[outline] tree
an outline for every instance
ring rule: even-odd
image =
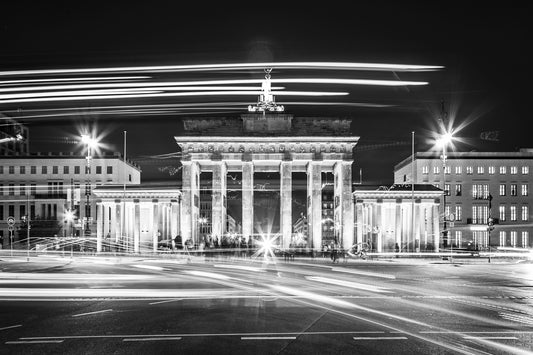
[[[54,219],[43,219],[38,216],[30,221],[30,243],[36,243],[47,238],[52,238],[57,235],[59,235],[62,228],[61,223]],[[27,238],[27,232],[28,224],[27,220],[23,220],[18,229],[18,241],[23,240]]]

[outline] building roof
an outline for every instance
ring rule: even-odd
[[[533,159],[533,148],[523,148],[515,152],[481,152],[477,151],[463,152],[447,152],[446,155],[447,160],[457,160],[461,159],[465,160],[470,159],[474,159],[478,160],[483,159],[489,159],[496,160],[500,159],[504,160],[509,159]],[[415,159],[441,159],[442,155],[442,151],[432,151],[428,152],[415,152]],[[411,163],[412,159],[412,155],[411,155],[394,166],[395,171]]]

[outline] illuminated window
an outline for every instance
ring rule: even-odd
[[[523,207],[522,205],[522,210],[521,217],[522,221],[528,221],[529,219],[529,211],[528,206],[524,205]]]
[[[518,169],[517,168],[516,166],[512,166],[510,169],[510,173],[513,175],[517,174]]]
[[[466,169],[466,173],[469,175],[473,174],[473,167],[471,166],[467,166]]]
[[[445,174],[450,174],[451,172],[451,168],[450,166],[446,166],[445,169]]]
[[[499,246],[501,247],[505,247],[506,241],[506,231],[500,231],[499,234]]]
[[[522,174],[527,175],[525,174],[529,174],[529,167],[527,166],[522,166]]]
[[[482,166],[478,166],[477,169],[477,174],[484,174],[484,167]]]
[[[444,192],[446,196],[450,196],[450,184],[445,184],[444,187]]]
[[[499,208],[499,217],[500,221],[506,221],[506,218],[505,205],[500,205]]]
[[[527,231],[522,231],[522,248],[527,248],[529,243],[529,232]]]
[[[462,206],[460,205],[456,205],[455,208],[455,218],[457,221],[461,221],[462,219]]]
[[[495,174],[495,167],[493,166],[489,166],[488,169],[488,173],[491,175]]]
[[[456,184],[455,187],[455,195],[457,196],[461,196],[462,194],[462,185],[460,184]]]
[[[521,195],[524,196],[528,196],[528,184],[522,184],[521,187]]]
[[[462,173],[462,169],[461,166],[456,166],[455,169],[455,174],[460,174]]]
[[[456,246],[460,247],[462,243],[462,231],[455,231],[455,242]]]
[[[510,191],[510,196],[517,196],[517,184],[511,184],[510,187],[511,188]]]
[[[423,166],[422,169],[422,173],[424,174],[428,174],[429,172],[429,167],[427,166]]]
[[[506,167],[504,166],[500,166],[499,171],[500,174],[506,174]]]
[[[516,231],[512,231],[510,232],[511,236],[511,245],[514,249],[516,247],[517,237],[517,233]]]
[[[504,184],[500,184],[499,187],[499,195],[501,196],[505,196],[506,194],[506,185]]]
[[[439,174],[439,168],[438,166],[434,166],[433,169],[433,173],[435,174]]]
[[[515,205],[511,205],[510,208],[510,220],[512,221],[516,221],[517,219],[517,214],[516,207]]]

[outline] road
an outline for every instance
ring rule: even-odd
[[[34,257],[28,262],[23,258],[4,258],[0,263],[0,353],[8,354],[312,354],[530,354],[533,347],[533,263],[515,261],[479,263],[416,260],[356,261],[334,264],[328,259],[298,259],[291,261],[258,258],[206,260],[202,258],[104,258]]]

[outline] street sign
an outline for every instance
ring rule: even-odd
[[[7,217],[7,222],[9,226],[13,226],[15,223],[15,218],[11,216]]]
[[[13,230],[14,232],[14,226],[10,225],[8,227],[8,231],[12,232]]]

